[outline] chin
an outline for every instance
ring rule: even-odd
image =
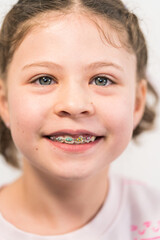
[[[97,170],[91,169],[92,168],[88,169],[84,168],[82,169],[79,167],[74,168],[68,167],[70,168],[63,168],[55,169],[51,171],[51,168],[49,173],[48,171],[48,176],[49,174],[51,178],[55,178],[64,181],[82,181],[88,179],[93,176],[97,174]]]

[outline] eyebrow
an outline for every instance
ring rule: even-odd
[[[104,67],[113,67],[121,71],[123,71],[123,68],[119,65],[117,63],[111,62],[101,61],[97,61],[99,62],[94,62],[89,64],[86,66],[84,67],[87,69],[92,69]],[[23,70],[33,67],[39,67],[56,68],[58,70],[62,70],[63,67],[60,65],[56,63],[52,62],[44,61],[46,62],[37,62],[25,65],[22,69]]]
[[[109,62],[103,61],[105,62],[97,61],[99,62],[94,62],[88,65],[87,68],[91,69],[90,68],[92,69],[93,68],[108,67],[112,67],[116,68],[121,71],[123,71],[123,68],[119,65],[113,62]]]
[[[46,61],[44,62],[37,62],[25,65],[22,69],[23,70],[28,69],[26,68],[37,67],[42,67],[53,68],[62,69],[62,67],[60,65],[53,62],[50,62]]]

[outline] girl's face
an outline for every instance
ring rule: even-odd
[[[127,146],[132,136],[133,129],[139,121],[143,113],[145,94],[145,85],[141,83],[136,87],[136,59],[134,54],[130,53],[123,47],[115,47],[107,42],[98,29],[95,23],[85,16],[74,14],[67,15],[62,17],[54,18],[54,13],[52,13],[53,17],[46,16],[46,24],[41,24],[30,31],[16,51],[9,67],[7,83],[8,92],[7,99],[5,103],[1,101],[2,116],[5,121],[9,123],[13,138],[17,147],[23,155],[26,163],[50,175],[67,179],[82,179],[86,177],[91,176],[108,168],[109,163],[119,156]],[[73,145],[62,143],[56,143],[46,137],[62,131],[57,135],[62,136],[71,134],[84,135],[86,130],[92,132],[91,135],[101,136],[103,137],[93,143],[89,143],[77,145]],[[103,31],[113,39],[116,44],[120,45],[117,35],[109,25],[99,19],[99,23],[103,29]]]

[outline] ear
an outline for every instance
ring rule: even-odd
[[[136,91],[135,103],[134,114],[134,127],[133,125],[134,129],[135,129],[141,120],[143,116],[145,108],[146,101],[147,87],[147,81],[144,79],[140,80],[137,84]]]
[[[10,123],[9,118],[8,103],[7,94],[6,87],[3,80],[1,78],[0,81],[0,116],[4,123],[5,123],[6,127],[10,128],[9,127],[9,121]]]

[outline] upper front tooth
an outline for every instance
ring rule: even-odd
[[[74,139],[72,137],[68,136],[66,136],[65,139],[65,141],[70,142],[72,142]]]
[[[75,139],[75,143],[84,143],[85,142],[85,138],[83,136],[79,136],[79,137]]]

